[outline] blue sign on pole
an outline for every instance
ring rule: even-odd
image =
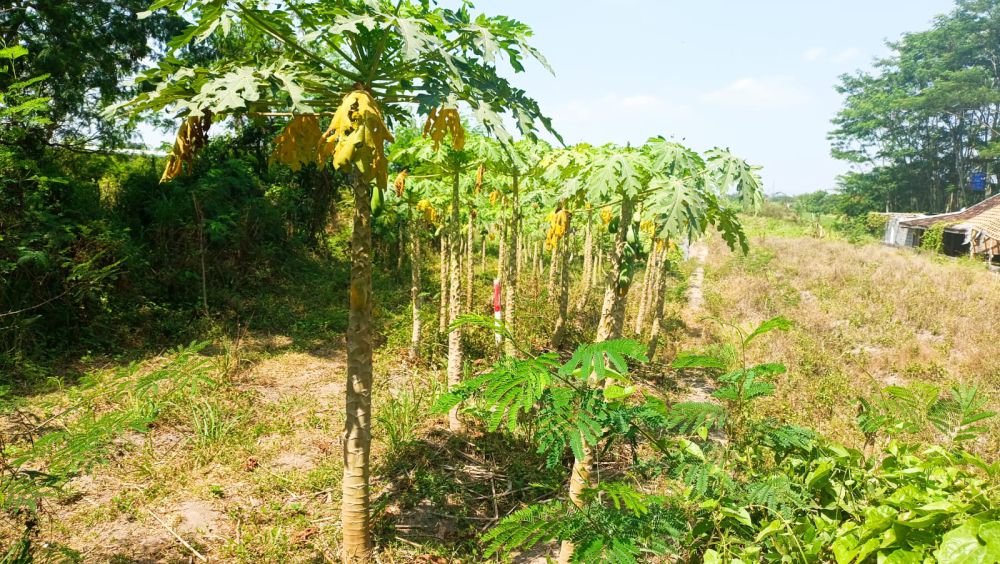
[[[986,183],[986,174],[982,172],[973,172],[971,176],[970,187],[972,191],[980,192],[985,191]]]

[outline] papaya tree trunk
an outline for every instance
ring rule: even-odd
[[[517,268],[515,271],[515,276],[519,281],[521,278],[521,272],[523,272],[524,266],[524,255],[526,254],[524,248],[524,240],[520,237],[520,233],[518,233],[517,248]],[[520,225],[517,226],[520,228]]]
[[[655,247],[655,241],[654,241],[644,274],[640,295],[640,303],[635,322],[634,331],[635,335],[641,335],[645,322],[648,310],[651,304],[652,294],[656,284],[656,277],[659,271],[658,267],[659,255]]]
[[[544,270],[544,244],[540,241],[536,241],[536,260],[535,273],[536,281],[540,280],[543,274]],[[536,290],[538,286],[536,282]]]
[[[668,250],[665,245],[661,253],[653,299],[652,312],[653,319],[649,343],[647,349],[647,357],[651,362],[655,355],[657,350],[660,333],[662,329],[665,296],[670,264],[666,257]]]
[[[411,258],[410,262],[411,278],[412,331],[411,336],[411,344],[409,355],[411,361],[418,361],[422,326],[420,314],[421,302],[421,247],[419,217],[413,216],[411,220]]]
[[[533,277],[537,275],[537,257],[538,255],[537,242],[533,242],[531,246],[531,254],[530,259],[531,273]]]
[[[660,245],[657,251],[657,261],[654,276],[653,284],[650,290],[651,294],[649,303],[647,309],[647,316],[655,316],[653,309],[655,306],[655,293],[660,291],[661,285],[669,269],[668,253],[669,249],[665,240],[660,240]]]
[[[631,283],[631,277],[627,275],[623,264],[627,242],[627,232],[631,225],[634,207],[634,202],[629,198],[624,198],[621,207],[619,226],[616,235],[610,259],[610,267],[606,277],[606,285],[602,311],[597,333],[597,342],[620,338],[623,331],[626,301]]]
[[[449,274],[450,278],[448,323],[452,323],[461,314],[461,282],[462,272],[459,264],[462,242],[459,212],[459,187],[460,177],[457,172],[454,176],[452,191],[451,228],[452,232],[449,236]],[[447,377],[449,389],[453,388],[461,382],[462,370],[462,353],[461,340],[462,332],[460,328],[452,328],[448,334],[448,348]],[[449,411],[449,428],[453,431],[459,431],[463,428],[458,415],[458,405]]]
[[[595,262],[592,272],[591,285],[596,288],[603,274],[603,258],[604,254],[600,244],[600,237],[598,237],[596,241],[595,258],[594,262]]]
[[[446,332],[449,321],[449,293],[450,289],[449,274],[449,262],[448,251],[449,247],[448,236],[448,230],[443,230],[440,239],[440,297],[439,320],[439,334],[443,336]]]
[[[405,250],[406,248],[406,234],[402,231],[397,242],[396,272],[399,276],[403,272],[404,258],[406,254]]]
[[[487,269],[487,238],[485,235],[482,237],[481,248],[481,272],[485,274]]]
[[[500,280],[502,284],[506,284],[505,275],[507,247],[508,226],[506,221],[504,221],[500,231],[498,247],[498,254],[496,278]]]
[[[583,495],[585,490],[590,487],[590,480],[591,470],[593,463],[593,453],[591,448],[584,443],[583,448],[584,456],[582,459],[575,461],[570,477],[569,492],[569,496],[572,504],[579,508],[583,508],[584,504]],[[560,564],[569,564],[572,560],[572,556],[575,550],[574,544],[570,541],[563,541],[561,544],[557,562]]]
[[[555,241],[551,253],[547,286],[547,299],[550,303],[554,302],[554,297],[556,277],[558,265],[558,253],[560,248],[565,242],[561,239]]]
[[[569,251],[570,245],[567,244],[572,233],[572,214],[568,214],[567,229],[564,240],[559,243],[560,250],[558,254],[559,266],[558,297],[557,295],[558,313],[551,340],[552,347],[557,348],[562,345],[565,336],[568,317],[568,310],[570,279],[569,267],[571,256]]]
[[[465,309],[468,313],[472,311],[473,303],[474,261],[473,257],[474,251],[474,244],[473,217],[472,210],[470,210],[469,218],[467,227],[466,248],[466,278],[465,301]]]
[[[345,400],[345,426],[343,460],[342,505],[343,559],[345,563],[369,563],[371,555],[369,465],[371,438],[371,410],[373,327],[372,317],[371,186],[359,178],[354,179],[354,195],[355,199],[353,221],[349,322],[346,335],[347,355],[347,376]]]
[[[593,253],[592,214],[588,214],[585,230],[583,256],[583,270],[581,280],[582,285],[579,299],[574,310],[580,310],[585,306],[590,294],[592,280],[592,276],[591,272],[594,266]]]
[[[632,221],[634,205],[630,198],[623,198],[619,223],[611,258],[611,267],[607,276],[605,295],[600,322],[596,337],[596,343],[621,337],[624,324],[625,304],[631,280],[626,274],[623,267],[628,230]],[[586,450],[583,459],[575,459],[571,473],[570,490],[570,500],[579,507],[582,503],[580,493],[590,486],[590,475],[593,459],[592,451]],[[574,548],[572,543],[563,542],[560,551],[559,562],[570,562]]]
[[[517,264],[519,229],[521,218],[519,199],[519,176],[515,173],[512,178],[512,211],[508,232],[504,283],[506,290],[505,301],[503,305],[504,317],[504,323],[509,334],[515,335],[515,315],[518,278],[516,274]],[[504,353],[509,356],[517,356],[517,350],[514,343],[507,339],[504,344]]]

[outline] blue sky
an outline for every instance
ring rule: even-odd
[[[700,150],[716,145],[727,147],[761,167],[767,192],[794,193],[833,188],[836,176],[848,170],[847,165],[830,158],[826,136],[842,98],[833,90],[840,74],[870,67],[872,59],[890,53],[883,43],[904,33],[928,28],[934,16],[952,10],[950,0],[843,0],[832,2],[769,0],[747,1],[603,0],[477,0],[478,11],[508,15],[529,24],[535,31],[535,43],[556,70],[555,78],[535,64],[515,81],[537,99],[568,143],[641,142],[653,135],[673,136]]]

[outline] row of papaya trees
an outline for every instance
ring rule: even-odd
[[[762,197],[756,169],[726,150],[714,149],[702,155],[678,143],[657,136],[640,147],[611,145],[567,147],[534,100],[511,83],[497,67],[502,60],[515,72],[523,71],[526,58],[548,66],[541,54],[529,45],[530,28],[505,16],[473,15],[468,1],[453,10],[418,0],[348,0],[320,3],[290,0],[277,4],[247,0],[157,0],[149,11],[169,10],[187,17],[192,25],[171,43],[162,61],[136,79],[142,93],[110,111],[137,115],[168,111],[182,121],[162,181],[184,174],[207,141],[209,130],[243,120],[273,120],[283,127],[273,143],[272,161],[275,166],[332,168],[348,177],[353,197],[342,496],[343,562],[372,561],[370,469],[373,331],[372,306],[373,216],[393,195],[407,211],[412,273],[413,327],[411,356],[419,355],[421,340],[421,266],[428,241],[440,242],[442,294],[440,324],[447,338],[449,386],[460,386],[463,362],[461,315],[470,311],[476,235],[485,236],[476,221],[489,221],[500,248],[499,275],[504,291],[503,347],[508,356],[518,357],[519,273],[527,261],[538,271],[549,257],[549,295],[560,311],[552,329],[553,345],[560,345],[566,333],[572,256],[583,256],[579,306],[600,288],[603,296],[597,341],[611,341],[624,336],[626,303],[636,272],[646,266],[648,291],[642,291],[637,330],[652,320],[650,351],[655,350],[670,243],[688,240],[715,226],[732,248],[746,249],[746,238],[726,194],[734,190],[745,205],[755,205]],[[202,62],[188,56],[200,41],[213,37],[258,37],[255,51]],[[582,504],[594,456],[587,447],[576,452],[570,488],[572,502]],[[462,428],[457,404],[449,410],[450,428]],[[559,143],[553,147],[536,137],[542,129]],[[581,245],[570,244],[572,232],[582,232]],[[573,554],[572,542],[563,546],[563,560]],[[416,119],[425,122],[422,132],[411,126]],[[590,377],[588,385],[598,388],[606,384]]]

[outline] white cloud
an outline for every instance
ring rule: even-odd
[[[800,105],[808,101],[810,97],[806,89],[790,77],[772,77],[742,78],[730,83],[723,87],[702,96],[702,102],[720,106],[748,109],[766,109],[796,105]]]
[[[641,142],[651,135],[664,134],[675,129],[680,121],[689,119],[695,112],[695,108],[689,104],[676,102],[666,96],[645,92],[627,94],[611,93],[595,95],[591,97],[572,99],[556,105],[545,105],[554,125],[570,141],[585,140],[590,142],[625,141]],[[595,124],[600,124],[599,130]]]
[[[821,59],[827,54],[827,49],[820,47],[813,47],[806,50],[802,53],[801,57],[804,61],[813,62],[819,61]]]
[[[861,51],[857,48],[852,47],[831,55],[830,60],[835,63],[844,63],[849,62],[857,58],[861,55]]]
[[[687,106],[674,103],[661,96],[650,94],[634,94],[630,95],[606,94],[606,95],[585,99],[573,99],[559,107],[553,107],[551,111],[557,119],[577,122],[591,120],[611,112],[621,115],[634,115],[657,116],[677,114],[686,112],[691,109]]]
[[[806,62],[844,64],[853,61],[862,55],[861,50],[855,47],[851,47],[835,52],[823,47],[811,47],[802,52],[801,59]]]

